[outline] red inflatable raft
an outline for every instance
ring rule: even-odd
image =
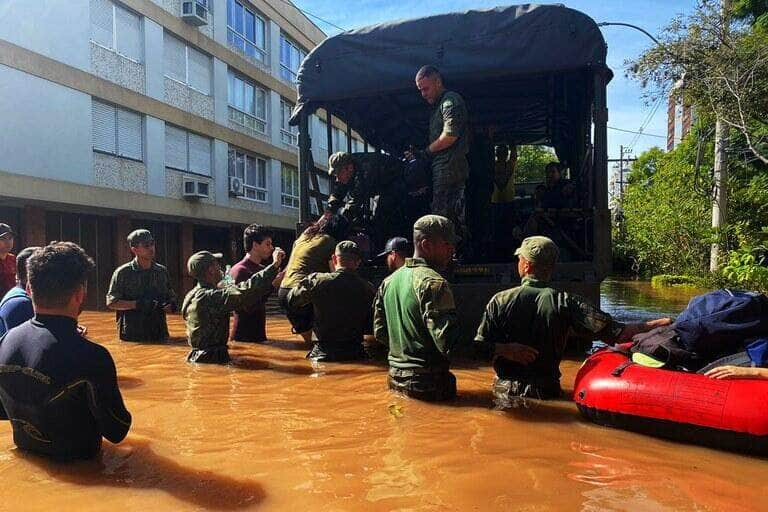
[[[574,400],[583,414],[592,421],[602,425],[640,432],[681,441],[756,454],[768,455],[768,381],[750,379],[728,380],[714,380],[699,374],[649,368],[632,363],[626,354],[603,349],[589,357],[578,372],[574,387]]]

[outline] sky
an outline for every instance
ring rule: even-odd
[[[651,117],[654,108],[643,99],[643,90],[637,83],[625,76],[626,61],[635,58],[654,43],[645,35],[633,29],[625,27],[602,27],[603,35],[608,45],[608,66],[614,71],[614,77],[608,87],[609,126],[637,132],[650,115],[650,119],[643,133],[663,136],[657,137],[646,135],[639,136],[608,129],[609,158],[619,158],[620,145],[632,148],[634,156],[654,146],[666,148],[666,102],[658,107]],[[345,29],[351,29],[386,21],[413,18],[434,14],[507,5],[493,0],[354,0],[350,1],[334,0],[293,0],[294,4],[305,11]],[[676,14],[692,12],[695,0],[573,0],[560,3],[589,15],[597,22],[608,21],[629,23],[640,26],[652,34],[658,35]],[[309,16],[328,35],[339,33],[339,29]]]

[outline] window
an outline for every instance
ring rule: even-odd
[[[102,152],[141,161],[143,160],[143,143],[142,116],[132,111],[127,110],[96,100],[92,100],[92,146],[94,151]]]
[[[347,137],[346,133],[337,127],[333,127],[333,152],[337,152],[341,151],[346,152],[348,148],[347,145]]]
[[[283,143],[294,146],[298,144],[298,126],[290,126],[289,122],[290,120],[294,105],[282,98],[281,99],[281,139]]]
[[[266,91],[231,71],[228,78],[228,89],[229,119],[234,122],[245,127],[254,132],[265,134],[267,123],[267,95]]]
[[[240,1],[234,0],[227,0],[227,37],[229,45],[238,49],[242,52],[251,57],[262,62],[266,62],[266,46],[265,21],[253,11],[243,5]]]
[[[113,51],[136,62],[141,62],[143,51],[143,40],[141,28],[141,17],[107,0],[90,0],[91,22],[91,41],[103,47]]]
[[[184,130],[167,124],[165,130],[165,166],[178,170],[211,176],[211,139]]]
[[[295,208],[299,208],[299,179],[298,170],[295,168],[282,162],[281,167],[281,204],[286,207]]]
[[[281,77],[285,80],[292,83],[296,81],[298,71],[301,63],[306,56],[306,52],[295,43],[281,35],[280,61],[281,67]]]
[[[164,70],[165,76],[182,83],[206,95],[210,95],[211,87],[211,57],[189,46],[165,32],[164,37]]]
[[[267,202],[267,161],[263,158],[254,156],[241,150],[230,149],[228,157],[228,172],[229,176],[235,176],[243,180],[243,189],[245,198],[262,202]]]

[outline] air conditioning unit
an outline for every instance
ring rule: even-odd
[[[229,192],[230,196],[239,197],[244,196],[243,184],[243,180],[241,178],[234,176],[229,176]]]
[[[209,198],[209,189],[210,185],[208,182],[194,179],[183,179],[183,197],[186,199],[192,199]]]
[[[182,11],[181,16],[182,20],[191,25],[198,26],[206,25],[208,22],[208,5],[207,0],[182,0]]]

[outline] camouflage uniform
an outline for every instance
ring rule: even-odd
[[[186,323],[188,341],[192,349],[187,359],[189,362],[210,363],[225,363],[229,361],[227,345],[229,334],[230,313],[236,309],[247,308],[262,298],[271,287],[272,283],[278,272],[278,267],[272,264],[242,283],[221,288],[200,282],[185,296],[181,311]]]
[[[301,281],[299,285],[291,290],[288,301],[293,306],[298,307],[312,303],[314,311],[314,321],[313,328],[318,340],[307,357],[327,361],[338,361],[360,359],[367,357],[363,348],[363,335],[371,333],[372,316],[372,305],[375,291],[372,285],[360,276],[355,270],[340,268],[333,272],[327,273],[313,273]],[[353,245],[360,254],[355,243],[346,241],[339,244],[336,251],[339,255],[339,245]]]
[[[368,205],[371,198],[377,195],[385,194],[398,184],[402,184],[402,178],[404,166],[403,162],[397,158],[389,155],[374,153],[353,153],[349,155],[356,171],[348,183],[343,183],[333,180],[331,192],[328,203],[329,210],[336,214],[343,205],[345,210],[353,215],[358,215],[361,210]],[[330,167],[331,175],[335,174],[336,170]],[[329,160],[333,161],[334,156]]]
[[[391,388],[416,398],[432,401],[452,399],[456,392],[456,381],[449,369],[450,353],[457,343],[460,335],[453,295],[449,284],[421,258],[407,258],[405,264],[382,282],[374,301],[374,333],[378,341],[389,346],[389,384]]]
[[[162,342],[167,340],[168,334],[165,312],[163,308],[165,304],[171,304],[175,309],[177,302],[177,297],[170,285],[170,279],[167,269],[154,261],[149,269],[142,269],[135,258],[130,262],[118,267],[113,274],[105,301],[108,306],[119,300],[138,301],[137,309],[132,310],[116,311],[116,320],[120,339],[126,341],[153,342]]]
[[[549,287],[547,283],[532,276],[524,276],[520,286],[500,292],[493,296],[487,306],[475,338],[478,351],[487,359],[493,358],[496,343],[518,343],[534,347],[538,352],[536,359],[528,365],[522,365],[499,356],[494,362],[497,379],[508,381],[510,394],[538,398],[554,398],[561,395],[559,365],[569,336],[615,342],[625,325],[615,321],[611,316],[592,305],[583,298]],[[542,262],[554,267],[558,252],[556,245],[546,237],[537,236],[526,238],[515,254],[535,263]]]
[[[464,100],[459,94],[451,91],[445,91],[436,103],[431,115],[429,125],[429,143],[436,141],[442,133],[459,138],[450,147],[434,154],[432,162],[433,195],[432,204],[432,213],[446,217],[453,222],[459,235],[466,242],[468,236],[465,217],[465,183],[469,174],[469,165],[466,157],[469,148],[468,137],[468,114]]]

